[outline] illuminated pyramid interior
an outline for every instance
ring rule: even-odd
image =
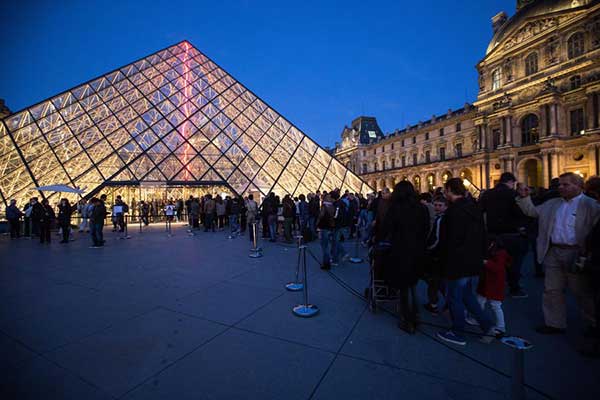
[[[133,186],[156,183],[162,185],[223,185],[239,196],[254,193],[263,196],[272,191],[279,195],[308,193],[338,188],[364,193],[372,190],[355,175],[302,132],[188,42],[184,41],[7,117],[0,123],[0,194],[5,203],[14,198],[21,204],[31,196],[40,195],[35,188],[48,185],[63,184],[84,189],[87,197],[97,193],[109,185]],[[45,192],[45,197],[56,198],[59,194]]]

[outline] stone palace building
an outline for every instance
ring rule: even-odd
[[[452,177],[462,177],[472,192],[493,187],[502,172],[511,171],[521,180],[534,187],[548,186],[551,179],[566,171],[572,171],[586,178],[600,173],[600,4],[599,0],[518,0],[515,15],[510,18],[502,11],[492,18],[493,36],[483,58],[476,66],[479,73],[479,93],[476,101],[463,107],[384,135],[374,117],[359,117],[343,130],[341,143],[336,143],[335,155],[344,164],[360,175],[373,189],[391,188],[400,180],[410,180],[419,191],[433,190]]]

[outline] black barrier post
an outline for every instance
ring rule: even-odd
[[[304,300],[303,304],[298,305],[293,308],[292,311],[296,316],[304,318],[309,318],[314,316],[318,314],[319,308],[315,305],[309,304],[308,295],[307,266],[306,268],[306,252],[307,246],[302,244],[299,248],[301,252],[301,256],[303,271],[303,279],[304,287],[303,300]]]
[[[301,282],[299,277],[301,266],[302,251],[301,249],[303,237],[300,235],[296,236],[298,247],[298,254],[296,266],[295,276],[295,280],[286,284],[285,287],[288,291],[298,291],[303,290],[304,286],[303,282]]]
[[[123,214],[124,224],[124,229],[123,233],[120,237],[119,239],[131,239],[131,238],[128,234],[128,223],[127,221],[128,215]]]

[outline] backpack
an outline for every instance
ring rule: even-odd
[[[350,226],[351,222],[351,218],[350,211],[345,202],[340,199],[334,203],[335,209],[335,214],[334,218],[335,222],[335,227],[338,228],[346,227]]]

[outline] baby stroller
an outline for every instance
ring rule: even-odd
[[[364,295],[368,302],[370,311],[374,313],[377,311],[377,305],[383,303],[397,303],[399,299],[395,290],[389,287],[386,283],[383,277],[383,272],[382,268],[383,264],[383,259],[387,254],[391,248],[391,242],[382,241],[374,244],[369,248],[370,272],[370,281],[369,286],[364,290]]]

